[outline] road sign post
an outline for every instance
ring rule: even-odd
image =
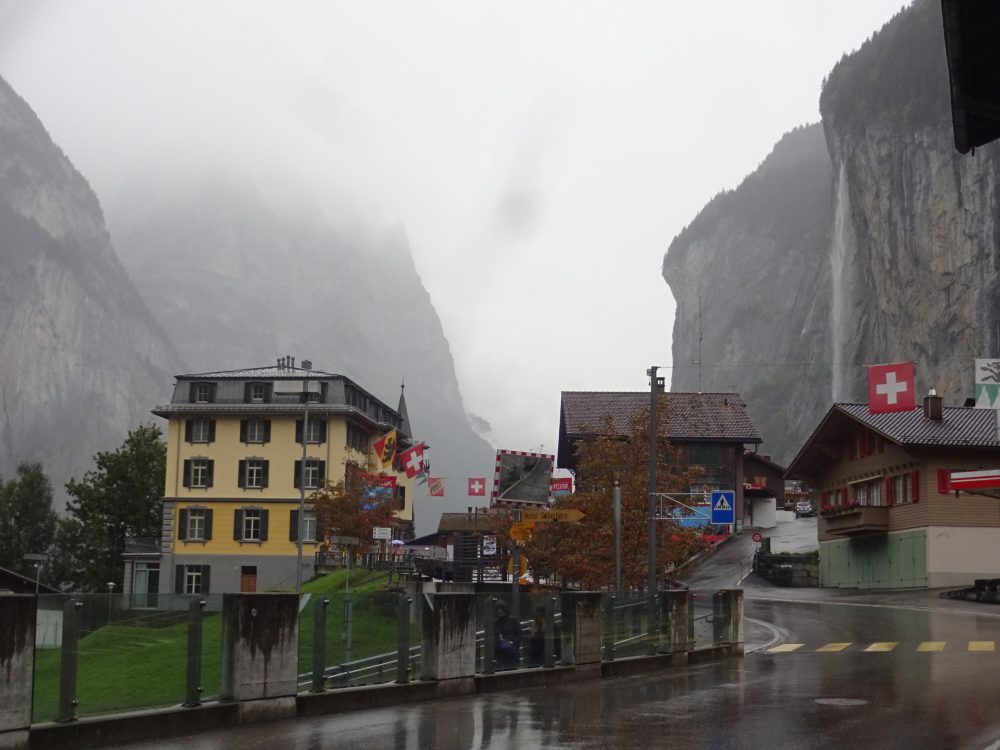
[[[732,491],[720,491],[716,490],[711,493],[711,520],[712,524],[721,525],[735,525],[735,493]]]

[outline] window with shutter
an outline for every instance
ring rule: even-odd
[[[181,509],[179,512],[179,518],[177,532],[177,539],[183,541],[187,539],[188,509]]]
[[[183,462],[183,486],[187,488],[191,487],[192,468],[191,467],[192,461],[186,458]]]
[[[233,532],[233,539],[237,541],[242,541],[243,521],[243,509],[237,509],[234,511]]]
[[[290,511],[289,532],[289,540],[296,543],[298,539],[298,520],[299,512],[296,508]]]
[[[213,512],[211,509],[207,509],[203,512],[205,513],[204,528],[204,540],[208,541],[212,539],[212,528]]]
[[[919,472],[915,471],[912,474],[912,501],[915,503],[919,502],[920,493],[919,492]]]
[[[937,488],[939,493],[943,494],[947,494],[951,491],[950,484],[950,470],[944,469],[937,469]]]

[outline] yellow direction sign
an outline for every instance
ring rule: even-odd
[[[578,523],[585,515],[582,511],[575,509],[539,510],[529,510],[527,509],[522,511],[522,522],[543,523],[549,522]]]
[[[516,523],[511,526],[510,535],[512,540],[520,542],[525,542],[531,539],[531,526],[519,523]]]

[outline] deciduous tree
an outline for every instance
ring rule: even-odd
[[[67,504],[67,517],[60,520],[57,538],[57,569],[63,585],[85,591],[103,591],[108,582],[114,582],[121,589],[124,567],[122,556],[127,538],[158,538],[161,532],[166,450],[160,429],[153,424],[130,431],[122,446],[113,451],[99,453],[94,457],[96,469],[86,472],[82,480],[72,479],[65,485],[72,499]]]
[[[578,465],[576,493],[558,497],[554,508],[577,508],[585,514],[578,524],[562,523],[536,526],[523,549],[535,574],[556,573],[567,581],[575,581],[590,589],[613,585],[615,560],[613,509],[613,484],[616,477],[620,480],[622,507],[622,582],[625,589],[645,586],[647,576],[649,416],[646,410],[634,416],[627,439],[617,438],[610,416],[592,428],[593,436],[577,444]],[[657,543],[657,565],[660,575],[705,545],[699,533],[669,521],[658,521],[656,525]],[[665,435],[666,416],[665,400],[661,400],[658,409],[658,439],[657,492],[684,492],[701,475],[699,470],[672,472],[668,463],[669,448]]]
[[[5,482],[0,481],[0,566],[31,576],[35,573],[34,567],[23,559],[25,554],[46,554],[55,539],[57,516],[52,507],[52,487],[40,463],[24,462],[17,467],[15,479]]]
[[[374,526],[392,526],[395,501],[390,491],[379,491],[377,470],[370,460],[364,467],[353,464],[348,464],[345,478],[335,483],[328,483],[326,487],[312,494],[309,499],[316,514],[318,535],[321,540],[334,535],[357,537],[363,545],[370,544]]]

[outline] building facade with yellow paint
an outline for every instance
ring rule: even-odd
[[[395,410],[344,376],[313,370],[307,360],[297,367],[292,357],[278,359],[276,366],[177,376],[171,403],[154,408],[153,413],[166,419],[167,460],[162,534],[157,555],[126,555],[126,592],[140,598],[144,592],[191,594],[295,589],[297,573],[300,494],[303,480],[307,502],[301,526],[303,532],[302,581],[312,577],[317,540],[316,520],[308,501],[311,492],[343,479],[350,465],[363,467],[372,455],[372,442],[395,428],[405,440],[410,430],[403,396]],[[411,480],[390,470],[397,477],[395,526],[413,521]]]

